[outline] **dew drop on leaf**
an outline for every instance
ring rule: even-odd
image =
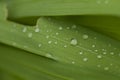
[[[57,41],[53,42],[56,44],[57,44]]]
[[[38,44],[38,47],[41,47],[42,45],[43,44]]]
[[[83,37],[83,39],[88,39],[89,36],[86,34],[84,34]]]
[[[64,45],[64,48],[68,47],[66,46],[68,45]]]
[[[107,51],[104,49],[102,49],[102,51]]]
[[[48,33],[49,31],[50,30],[45,31]]]
[[[48,44],[51,44],[52,42],[53,41],[48,41]]]
[[[111,55],[114,55],[114,52],[110,52]]]
[[[77,39],[75,39],[73,38],[70,43],[72,45],[77,45],[78,43]]]
[[[97,67],[101,67],[101,65],[97,65]]]
[[[59,30],[62,30],[64,28],[60,27],[59,26]]]
[[[32,33],[28,33],[28,37],[31,38],[32,37]]]
[[[109,67],[104,67],[104,70],[109,70]]]
[[[67,29],[70,29],[70,27],[67,27]]]
[[[113,66],[112,62],[110,65],[111,66]]]
[[[72,29],[74,29],[78,27],[76,25],[72,25]]]
[[[92,45],[93,48],[97,46],[93,45]]]
[[[75,64],[74,60],[73,62],[72,60],[72,64]]]
[[[58,33],[57,31],[56,35],[60,34]]]
[[[38,27],[37,29],[36,27],[35,32],[39,32],[40,31]]]
[[[49,35],[47,35],[46,38],[49,38]]]
[[[98,59],[102,58],[102,55],[98,55],[97,58],[100,58]]]
[[[104,55],[108,53],[107,52],[103,52]]]
[[[80,51],[79,54],[82,55],[83,53],[84,52]]]
[[[93,51],[98,52],[97,48],[96,50]]]
[[[83,60],[84,62],[88,61],[88,58],[83,58]]]
[[[25,26],[22,31],[22,32],[26,32],[27,30],[27,28]]]
[[[49,58],[53,58],[52,54],[48,53],[45,55],[45,56]]]

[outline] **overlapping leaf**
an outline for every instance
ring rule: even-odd
[[[5,8],[1,8],[4,16],[0,16],[1,19],[0,24],[0,42],[5,44],[10,45],[8,48],[8,46],[1,44],[0,45],[1,52],[0,57],[0,62],[1,74],[5,75],[0,79],[6,80],[8,79],[33,80],[40,80],[38,79],[47,80],[79,80],[80,78],[83,80],[107,80],[105,79],[114,80],[119,80],[120,74],[119,76],[120,71],[119,67],[120,67],[119,59],[120,55],[120,42],[98,33],[93,31],[90,29],[80,25],[84,25],[84,21],[81,23],[77,22],[81,20],[79,20],[73,19],[77,21],[70,20],[68,20],[72,18],[60,17],[41,17],[37,22],[36,26],[27,26],[19,24],[5,20],[6,15],[4,15],[4,12]],[[15,3],[17,2],[13,0],[9,3],[10,7],[13,11],[12,15],[17,16],[16,18],[21,17],[28,17],[32,16],[39,16],[43,15],[39,13],[39,10],[37,15],[34,11],[37,11],[37,7],[33,7],[33,6],[37,6],[39,5],[35,5],[37,2],[40,6],[41,3],[47,3],[47,0],[45,1],[33,1],[36,2],[32,4],[30,3],[26,4],[28,10],[30,6],[33,5],[32,8],[33,12],[29,13],[22,14],[24,5],[27,1],[28,0],[17,1],[20,3]],[[16,15],[16,12],[14,13],[15,10],[19,13],[21,12],[20,16]],[[60,0],[54,2],[59,4],[55,4],[57,5],[61,5],[60,4]],[[85,26],[90,26],[88,25],[93,26],[92,22],[91,24],[87,23]],[[62,5],[69,5],[67,1]],[[60,8],[65,11],[67,7],[63,9],[59,6],[58,10]],[[58,11],[57,11],[56,15],[62,14]],[[48,13],[51,15],[55,15],[51,13],[52,11]],[[67,14],[68,16],[67,12],[62,12],[64,13],[63,15]],[[48,2],[52,3],[55,1],[49,1]],[[12,6],[16,6],[16,9],[12,7]],[[17,47],[15,48],[9,47],[11,46]],[[104,11],[102,12],[107,14],[109,14]],[[76,0],[75,3],[80,2]],[[54,10],[54,9],[55,8],[51,7],[50,8]],[[115,13],[110,12],[108,13],[113,14]],[[83,1],[83,3],[85,2],[86,3],[88,1]],[[99,26],[96,23],[95,26]],[[7,78],[3,77],[7,75]],[[17,4],[15,5],[10,5],[12,4]],[[17,9],[18,9],[20,10],[18,12]],[[72,0],[70,3],[72,4]],[[104,5],[103,2],[102,5]],[[90,14],[89,11],[88,14]],[[118,15],[117,11],[116,13]],[[30,1],[33,2],[32,0]],[[43,8],[45,7],[40,7]],[[100,11],[99,9],[98,12]],[[11,16],[11,11],[10,14]],[[78,13],[80,12],[75,12]],[[85,21],[87,20],[86,18]],[[103,26],[105,25],[100,25]]]

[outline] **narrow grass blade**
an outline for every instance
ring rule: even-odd
[[[102,16],[98,15],[100,16],[94,16],[96,15],[92,16],[88,15],[90,16],[73,16],[69,17],[71,16],[67,17],[63,17],[65,18],[72,21],[73,19],[73,22],[84,26],[88,27],[101,33],[106,34],[109,36],[118,40],[120,40],[120,18],[118,17],[112,16],[108,16],[106,15]]]
[[[87,80],[104,80],[108,79],[113,80],[119,80],[119,76],[114,74],[109,73],[105,71],[97,70],[93,69],[93,68],[79,67],[72,64],[69,64],[57,62],[53,60],[33,54],[30,53],[25,51],[8,46],[1,44],[0,45],[0,52],[1,50],[0,59],[0,69],[2,69],[2,72],[1,72],[3,76],[1,77],[0,78],[0,79],[5,80],[11,79],[14,80],[47,80],[80,80],[78,79]]]
[[[0,44],[1,53],[0,56],[0,69],[3,69],[1,70],[9,73],[5,75],[8,76],[12,78],[15,78],[10,76],[15,75],[16,77],[20,79],[37,80],[41,79],[42,80],[79,80],[80,78],[83,80],[89,79],[90,80],[107,80],[105,79],[114,80],[119,80],[120,75],[120,62],[119,64],[120,56],[120,42],[116,40],[110,38],[106,36],[100,34],[82,26],[79,24],[75,23],[70,20],[64,18],[54,17],[41,17],[37,22],[36,26],[27,26],[15,23],[9,21],[5,21],[1,15],[0,24],[0,42],[14,47],[19,48],[20,49],[15,49],[11,47],[8,47],[4,45]],[[18,16],[15,15],[15,17],[13,16],[15,18],[23,17],[26,15]],[[15,2],[16,6],[16,9],[20,9],[18,8],[17,8],[20,4]],[[57,15],[64,15],[68,12],[65,12],[65,14],[59,13],[59,10]],[[33,8],[40,3],[36,1],[38,4],[34,5],[32,3],[33,7]],[[28,5],[27,9],[29,9],[29,5],[32,6],[29,3],[25,5]],[[110,13],[111,14],[117,15],[118,14]],[[61,5],[62,4],[55,4],[57,5]],[[31,17],[31,13],[30,15],[26,14]],[[65,5],[68,3],[66,1]],[[34,14],[36,16],[40,16],[38,15]],[[56,15],[54,14],[49,14],[52,15]],[[22,6],[24,7],[24,3]],[[70,8],[66,8],[64,9],[68,9]],[[104,5],[103,2],[102,5]],[[46,15],[49,13],[45,14]],[[42,14],[39,15],[41,16]]]
[[[33,27],[29,27],[25,26],[10,22],[4,21],[0,23],[0,42],[11,45],[12,46],[20,48],[38,55],[41,55],[60,62],[72,64],[74,65],[88,68],[88,67],[92,69],[104,71],[108,73],[113,74],[113,73],[117,75],[120,73],[118,69],[120,68],[118,68],[120,65],[119,60],[120,44],[119,42],[110,38],[99,34],[81,26],[77,24],[75,24],[69,21],[64,19],[54,18],[47,18],[41,17],[38,21],[37,25]]]
[[[6,20],[7,15],[7,11],[5,3],[1,2],[0,3],[0,20]]]
[[[11,0],[9,1],[7,0],[9,13],[9,18],[19,18],[23,17],[38,16],[50,16],[71,15],[100,15],[98,14],[103,15],[114,15],[119,16],[120,14],[119,8],[120,8],[119,2],[120,2],[119,0],[64,0],[66,1],[60,0],[31,0]]]

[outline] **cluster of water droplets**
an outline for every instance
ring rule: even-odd
[[[68,40],[70,41],[63,45],[63,48],[67,49],[65,48],[69,47],[68,43],[72,46],[74,47],[75,46],[76,47],[77,45],[80,49],[81,48],[80,44],[79,46],[80,42],[77,38],[74,37]],[[23,27],[22,31],[23,33],[27,33],[28,38],[32,38],[34,36],[33,33],[39,33],[40,31],[39,27],[37,26],[39,25],[37,25],[34,30],[34,32],[30,32],[27,27]],[[106,55],[109,53],[110,55],[114,55],[115,54],[114,51],[108,52],[107,51],[107,50],[103,48],[102,50],[101,48],[102,53],[101,54],[97,54],[96,57],[97,59],[101,59],[105,57],[103,56]],[[58,44],[58,41],[54,41],[54,42],[51,40],[49,40],[49,37],[50,39],[51,35],[49,35],[50,30],[48,30],[45,32],[49,34],[45,36],[46,40],[47,38],[48,40],[48,42],[46,43],[50,44],[54,43],[56,45]],[[97,49],[96,48],[97,45],[96,44],[92,44],[91,47],[94,48],[94,51],[91,50],[87,50],[89,52],[95,54],[93,53],[98,53],[99,50]],[[92,37],[88,34],[84,33],[85,34],[81,34],[83,35],[81,36],[83,40],[87,42],[86,40],[87,40]],[[59,37],[59,35],[60,35],[62,31],[64,28],[61,26],[59,27],[58,28],[59,31],[57,32],[55,32],[55,35]],[[75,25],[70,26],[72,27],[66,27],[66,30],[75,29],[76,29],[77,32],[77,26]],[[87,62],[91,59],[85,56],[82,60],[83,62]],[[79,51],[79,53],[78,51],[79,55],[84,55],[84,51],[85,50],[86,52],[86,50],[84,47],[81,49],[80,50],[84,49],[83,50],[83,51]],[[45,56],[49,58],[53,58],[53,55],[51,53],[47,53]],[[104,67],[104,70],[109,70],[109,67]],[[39,49],[42,45],[40,42],[38,45]],[[73,64],[77,63],[75,61],[71,61],[72,65]],[[96,66],[99,68],[102,66],[100,64]],[[95,35],[93,39],[96,40],[97,38]],[[16,44],[17,43],[13,43],[14,47]],[[111,44],[109,44],[108,47],[111,47]],[[27,48],[27,46],[24,46],[24,48]],[[59,30],[60,31],[61,31],[60,33]],[[120,54],[119,55],[120,57]]]

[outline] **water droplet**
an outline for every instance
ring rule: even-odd
[[[46,38],[49,38],[49,35],[47,35]]]
[[[41,47],[42,45],[43,44],[38,44],[38,47]]]
[[[38,27],[37,29],[36,27],[35,32],[39,32],[40,31]]]
[[[59,26],[59,30],[62,30],[64,28],[60,27]]]
[[[72,29],[74,29],[78,27],[76,25],[72,25]]]
[[[83,37],[83,39],[88,39],[89,36],[86,34],[84,34]]]
[[[28,33],[28,37],[31,38],[32,37],[32,33]]]
[[[112,64],[111,62],[110,66],[114,65]]]
[[[96,45],[92,45],[93,48],[97,46]]]
[[[104,67],[104,70],[109,70],[109,67]]]
[[[56,44],[57,44],[57,41],[53,42]]]
[[[107,51],[104,49],[102,49],[102,51]]]
[[[74,60],[73,62],[72,60],[72,64],[75,64]]]
[[[64,48],[68,47],[66,46],[68,45],[64,45]]]
[[[52,42],[53,41],[48,41],[48,44],[51,44]]]
[[[93,51],[98,52],[97,48],[96,50]]]
[[[117,48],[114,48],[115,51]]]
[[[107,52],[103,52],[104,55],[108,53]]]
[[[49,32],[49,30],[45,31],[48,32]]]
[[[84,62],[88,61],[88,58],[83,58],[83,61],[86,61]]]
[[[70,27],[67,27],[67,29],[70,29]]]
[[[49,58],[53,58],[52,54],[48,53],[45,55],[45,56]]]
[[[77,43],[77,39],[72,39],[70,43],[72,45],[77,45],[78,41]]]
[[[27,30],[27,28],[25,26],[22,31],[22,32],[26,32]]]
[[[101,67],[101,65],[97,65],[97,67]]]
[[[111,55],[114,55],[114,52],[110,52]]]
[[[80,51],[79,54],[82,55],[83,53],[84,52]]]
[[[98,59],[102,58],[102,55],[98,55],[97,58],[100,58]]]
[[[57,31],[56,35],[60,34],[58,33]]]

